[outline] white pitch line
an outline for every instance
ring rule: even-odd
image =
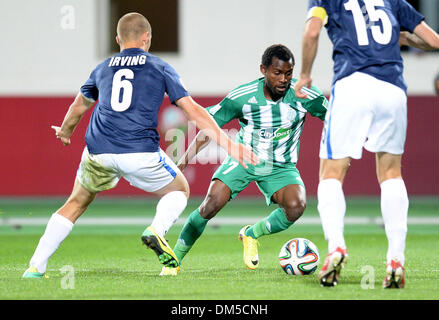
[[[148,225],[152,223],[152,218],[126,217],[102,217],[98,218],[92,217],[81,217],[76,223],[76,225]],[[221,225],[235,225],[254,224],[265,217],[214,217],[209,223],[210,226]],[[30,218],[4,218],[0,218],[0,226],[32,225],[36,226],[41,225],[46,225],[49,218],[36,217]],[[379,217],[345,217],[345,225],[383,225],[383,219]],[[439,217],[415,217],[411,218],[408,218],[408,225],[439,225]],[[296,224],[305,225],[321,225],[320,217],[304,217],[295,222]],[[185,224],[186,218],[181,218],[176,221],[176,224]]]

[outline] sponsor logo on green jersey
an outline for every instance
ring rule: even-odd
[[[290,135],[291,131],[291,129],[289,128],[270,128],[268,129],[261,129],[259,133],[259,136],[264,139],[279,140],[284,138]]]

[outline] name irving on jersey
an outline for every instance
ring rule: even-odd
[[[118,66],[129,66],[144,65],[146,62],[146,55],[139,55],[135,56],[121,56],[123,57],[116,56],[111,58],[108,65],[109,67]]]

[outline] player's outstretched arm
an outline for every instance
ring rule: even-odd
[[[430,27],[423,21],[414,29],[414,33],[404,32],[400,32],[400,44],[418,48],[419,49],[427,51],[439,49],[439,34]]]
[[[312,83],[311,72],[314,61],[317,53],[319,37],[321,29],[323,25],[323,21],[318,17],[312,17],[307,20],[303,37],[302,42],[302,63],[300,75],[299,79],[295,86],[295,93],[298,98],[307,98],[307,95],[300,90],[304,87],[310,88]]]
[[[176,105],[184,111],[188,119],[195,122],[197,128],[201,130],[211,139],[228,152],[229,155],[239,161],[246,169],[247,167],[246,162],[256,166],[259,161],[256,155],[251,150],[251,149],[241,144],[232,141],[228,136],[217,124],[210,114],[202,107],[193,100],[190,96],[186,96],[175,101]]]
[[[74,101],[70,106],[66,114],[61,127],[55,126],[50,127],[55,130],[56,137],[61,139],[62,143],[66,146],[70,144],[70,138],[73,133],[75,128],[86,111],[91,108],[95,103],[85,99],[84,99],[81,92],[79,92],[76,97]]]
[[[209,136],[204,133],[204,131],[200,131],[197,135],[193,140],[184,154],[178,161],[177,164],[178,168],[182,171],[185,169],[193,157],[195,157],[203,148],[207,146],[210,140]]]

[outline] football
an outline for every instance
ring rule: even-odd
[[[307,239],[303,238],[295,238],[286,242],[282,247],[279,254],[279,261],[280,265],[285,272],[290,275],[308,275],[314,273],[318,267],[320,258],[318,250],[316,245],[311,241]]]

